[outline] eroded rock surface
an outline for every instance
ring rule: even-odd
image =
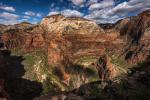
[[[102,81],[110,80],[114,78],[115,76],[116,78],[117,71],[114,65],[110,62],[110,58],[109,58],[105,55],[102,56],[101,55],[97,62],[96,67],[98,71],[99,77]]]
[[[125,48],[124,52],[125,54],[125,58],[126,60],[130,60],[131,62],[131,63],[135,64],[136,62],[141,61],[145,59],[146,59],[147,56],[149,51],[150,43],[148,40],[150,39],[149,31],[150,23],[150,11],[148,10],[146,11],[141,13],[137,16],[133,17],[131,17],[130,21],[127,22],[124,27],[120,30],[120,34],[125,37],[125,38],[127,45]]]
[[[61,52],[63,52],[63,54],[68,53],[68,54],[72,54],[73,58],[75,57],[87,55],[96,55],[98,56],[100,52],[104,51],[105,45],[110,44],[115,45],[116,42],[120,43],[121,41],[117,40],[117,34],[103,34],[105,33],[104,30],[95,23],[81,18],[67,18],[61,15],[54,15],[56,16],[51,16],[47,17],[42,20],[41,25],[44,27],[48,34],[47,35],[47,39],[49,43],[48,45],[48,49],[50,49],[48,54],[51,55],[51,52],[56,52],[52,54],[57,54],[58,52],[58,55],[54,57],[55,58],[57,58],[57,56],[60,56]],[[114,41],[114,43],[111,43],[110,42],[110,41]],[[53,60],[57,62],[57,59]],[[62,57],[58,57],[59,58],[61,58]],[[54,48],[53,50],[51,49]],[[51,58],[50,60],[52,61]]]
[[[22,24],[20,25],[18,24],[20,28],[16,29],[10,29],[6,31],[0,36],[1,38],[1,42],[5,43],[4,44],[4,48],[7,49],[22,49],[22,51],[29,52],[27,51],[32,51],[38,49],[45,49],[45,45],[44,32],[40,26],[33,26],[31,27],[30,25],[30,28],[26,28],[22,26]],[[24,28],[21,28],[22,27]]]

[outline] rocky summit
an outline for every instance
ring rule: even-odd
[[[136,16],[123,19],[114,24],[98,24],[93,21],[78,17],[66,17],[60,14],[44,17],[41,22],[35,25],[27,22],[11,25],[0,25],[0,99],[13,100],[83,100],[150,100],[150,28],[150,9],[141,13]]]

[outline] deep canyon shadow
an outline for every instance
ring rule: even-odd
[[[4,58],[4,60],[6,64],[5,63],[4,73],[4,77],[6,85],[5,87],[7,92],[8,92],[12,99],[13,100],[31,100],[35,97],[40,96],[40,95],[42,91],[42,84],[36,81],[32,81],[25,79],[22,78],[22,77],[25,73],[26,72],[24,68],[24,65],[22,65],[22,61],[24,60],[22,56],[17,56],[11,55],[11,52],[7,50],[2,50]]]

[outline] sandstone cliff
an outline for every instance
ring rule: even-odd
[[[107,62],[107,58],[102,56],[97,62],[97,67],[100,79],[105,80],[109,79],[111,77],[117,73],[113,73],[116,72],[115,68],[121,69],[122,71],[122,69],[115,65],[120,65],[125,69],[123,70],[128,70],[128,73],[125,73],[121,76],[120,74],[119,78],[114,80],[115,81],[97,82],[93,82],[86,84],[82,85],[78,88],[72,91],[65,93],[67,92],[63,92],[56,94],[58,95],[53,95],[50,93],[47,95],[45,95],[35,99],[36,100],[49,99],[47,98],[56,99],[63,98],[68,100],[72,98],[72,96],[73,96],[75,100],[90,100],[96,99],[109,100],[117,100],[118,98],[124,100],[130,99],[132,100],[149,99],[150,97],[148,91],[150,90],[149,87],[150,83],[149,74],[150,76],[149,65],[149,54],[150,46],[149,39],[150,41],[149,29],[150,25],[149,27],[150,18],[149,13],[150,11],[146,11],[142,13],[135,17],[124,19],[120,21],[114,25],[109,25],[111,26],[107,27],[106,28],[104,24],[102,28],[105,29],[105,37],[101,34],[94,37],[94,35],[79,35],[81,34],[75,35],[77,34],[73,35],[72,34],[68,35],[63,35],[67,41],[67,43],[71,43],[69,47],[70,48],[74,48],[67,51],[73,51],[73,58],[78,58],[89,55],[96,55],[94,54],[101,56],[100,54],[104,54],[104,51],[110,51],[105,53],[109,55],[111,55],[112,53],[111,59],[112,60]],[[108,39],[108,33],[110,33],[113,38]],[[99,48],[102,50],[98,50],[98,54],[95,50],[97,49],[95,48]],[[127,61],[127,66],[123,66],[125,65],[124,61]],[[119,54],[119,59],[115,59],[118,58],[115,54]],[[95,46],[93,48],[90,44],[90,43]],[[121,60],[122,56],[123,58],[123,62]],[[118,64],[119,61],[122,64]],[[58,47],[54,45],[54,47],[56,47],[57,48]],[[111,50],[115,52],[110,52]],[[55,42],[55,44],[59,44],[57,43]],[[113,49],[117,48],[117,50]],[[127,68],[130,67],[130,69]],[[86,66],[85,62],[84,63]]]
[[[110,32],[113,34],[107,33],[100,27],[95,23],[91,21],[85,19],[79,18],[69,18],[65,17],[62,15],[55,15],[53,16],[49,16],[43,19],[40,25],[44,28],[47,33],[46,35],[48,54],[48,61],[50,65],[60,67],[65,67],[65,68],[64,71],[68,69],[67,67],[69,67],[73,65],[78,65],[80,61],[80,59],[91,57],[95,60],[91,62],[86,62],[81,64],[88,66],[93,63],[95,63],[96,60],[100,55],[104,54],[106,49],[111,50],[114,48],[116,49],[112,50],[116,52],[120,45],[121,46],[123,44],[122,40],[118,38],[118,34],[114,32]]]
[[[146,11],[145,11],[141,13],[137,16],[131,17],[129,21],[124,25],[125,26],[121,28],[120,31],[121,36],[123,36],[124,40],[126,43],[127,44],[124,51],[125,57],[125,59],[130,61],[131,62],[135,64],[135,63],[143,60],[148,56],[149,48],[150,44],[149,46],[149,41],[146,41],[150,39],[149,31],[150,23],[150,11],[148,10]]]
[[[43,36],[44,32],[41,27],[37,25],[38,26],[27,25],[22,23],[20,24],[15,25],[15,28],[17,25],[17,28],[11,29],[6,29],[8,30],[2,33],[4,34],[1,34],[0,39],[1,37],[1,42],[5,43],[4,44],[4,48],[7,49],[21,49],[26,52],[31,51],[38,49],[44,49],[45,45],[44,34]]]
[[[41,25],[44,26],[42,27],[46,29],[49,34],[63,34],[61,35],[68,34],[95,34],[104,33],[104,30],[98,27],[98,25],[94,22],[81,18],[75,18],[71,17],[71,18],[63,16],[64,15],[59,15],[59,14],[57,15],[49,16],[44,18],[41,22]]]

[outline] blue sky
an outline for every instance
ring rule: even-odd
[[[41,21],[42,18],[49,15],[59,14],[60,13],[67,17],[81,17],[95,21],[98,23],[113,23],[123,18],[130,17],[128,16],[133,16],[145,10],[150,9],[150,0],[0,0],[0,24],[12,24],[21,23],[19,22],[27,21],[35,24]]]

